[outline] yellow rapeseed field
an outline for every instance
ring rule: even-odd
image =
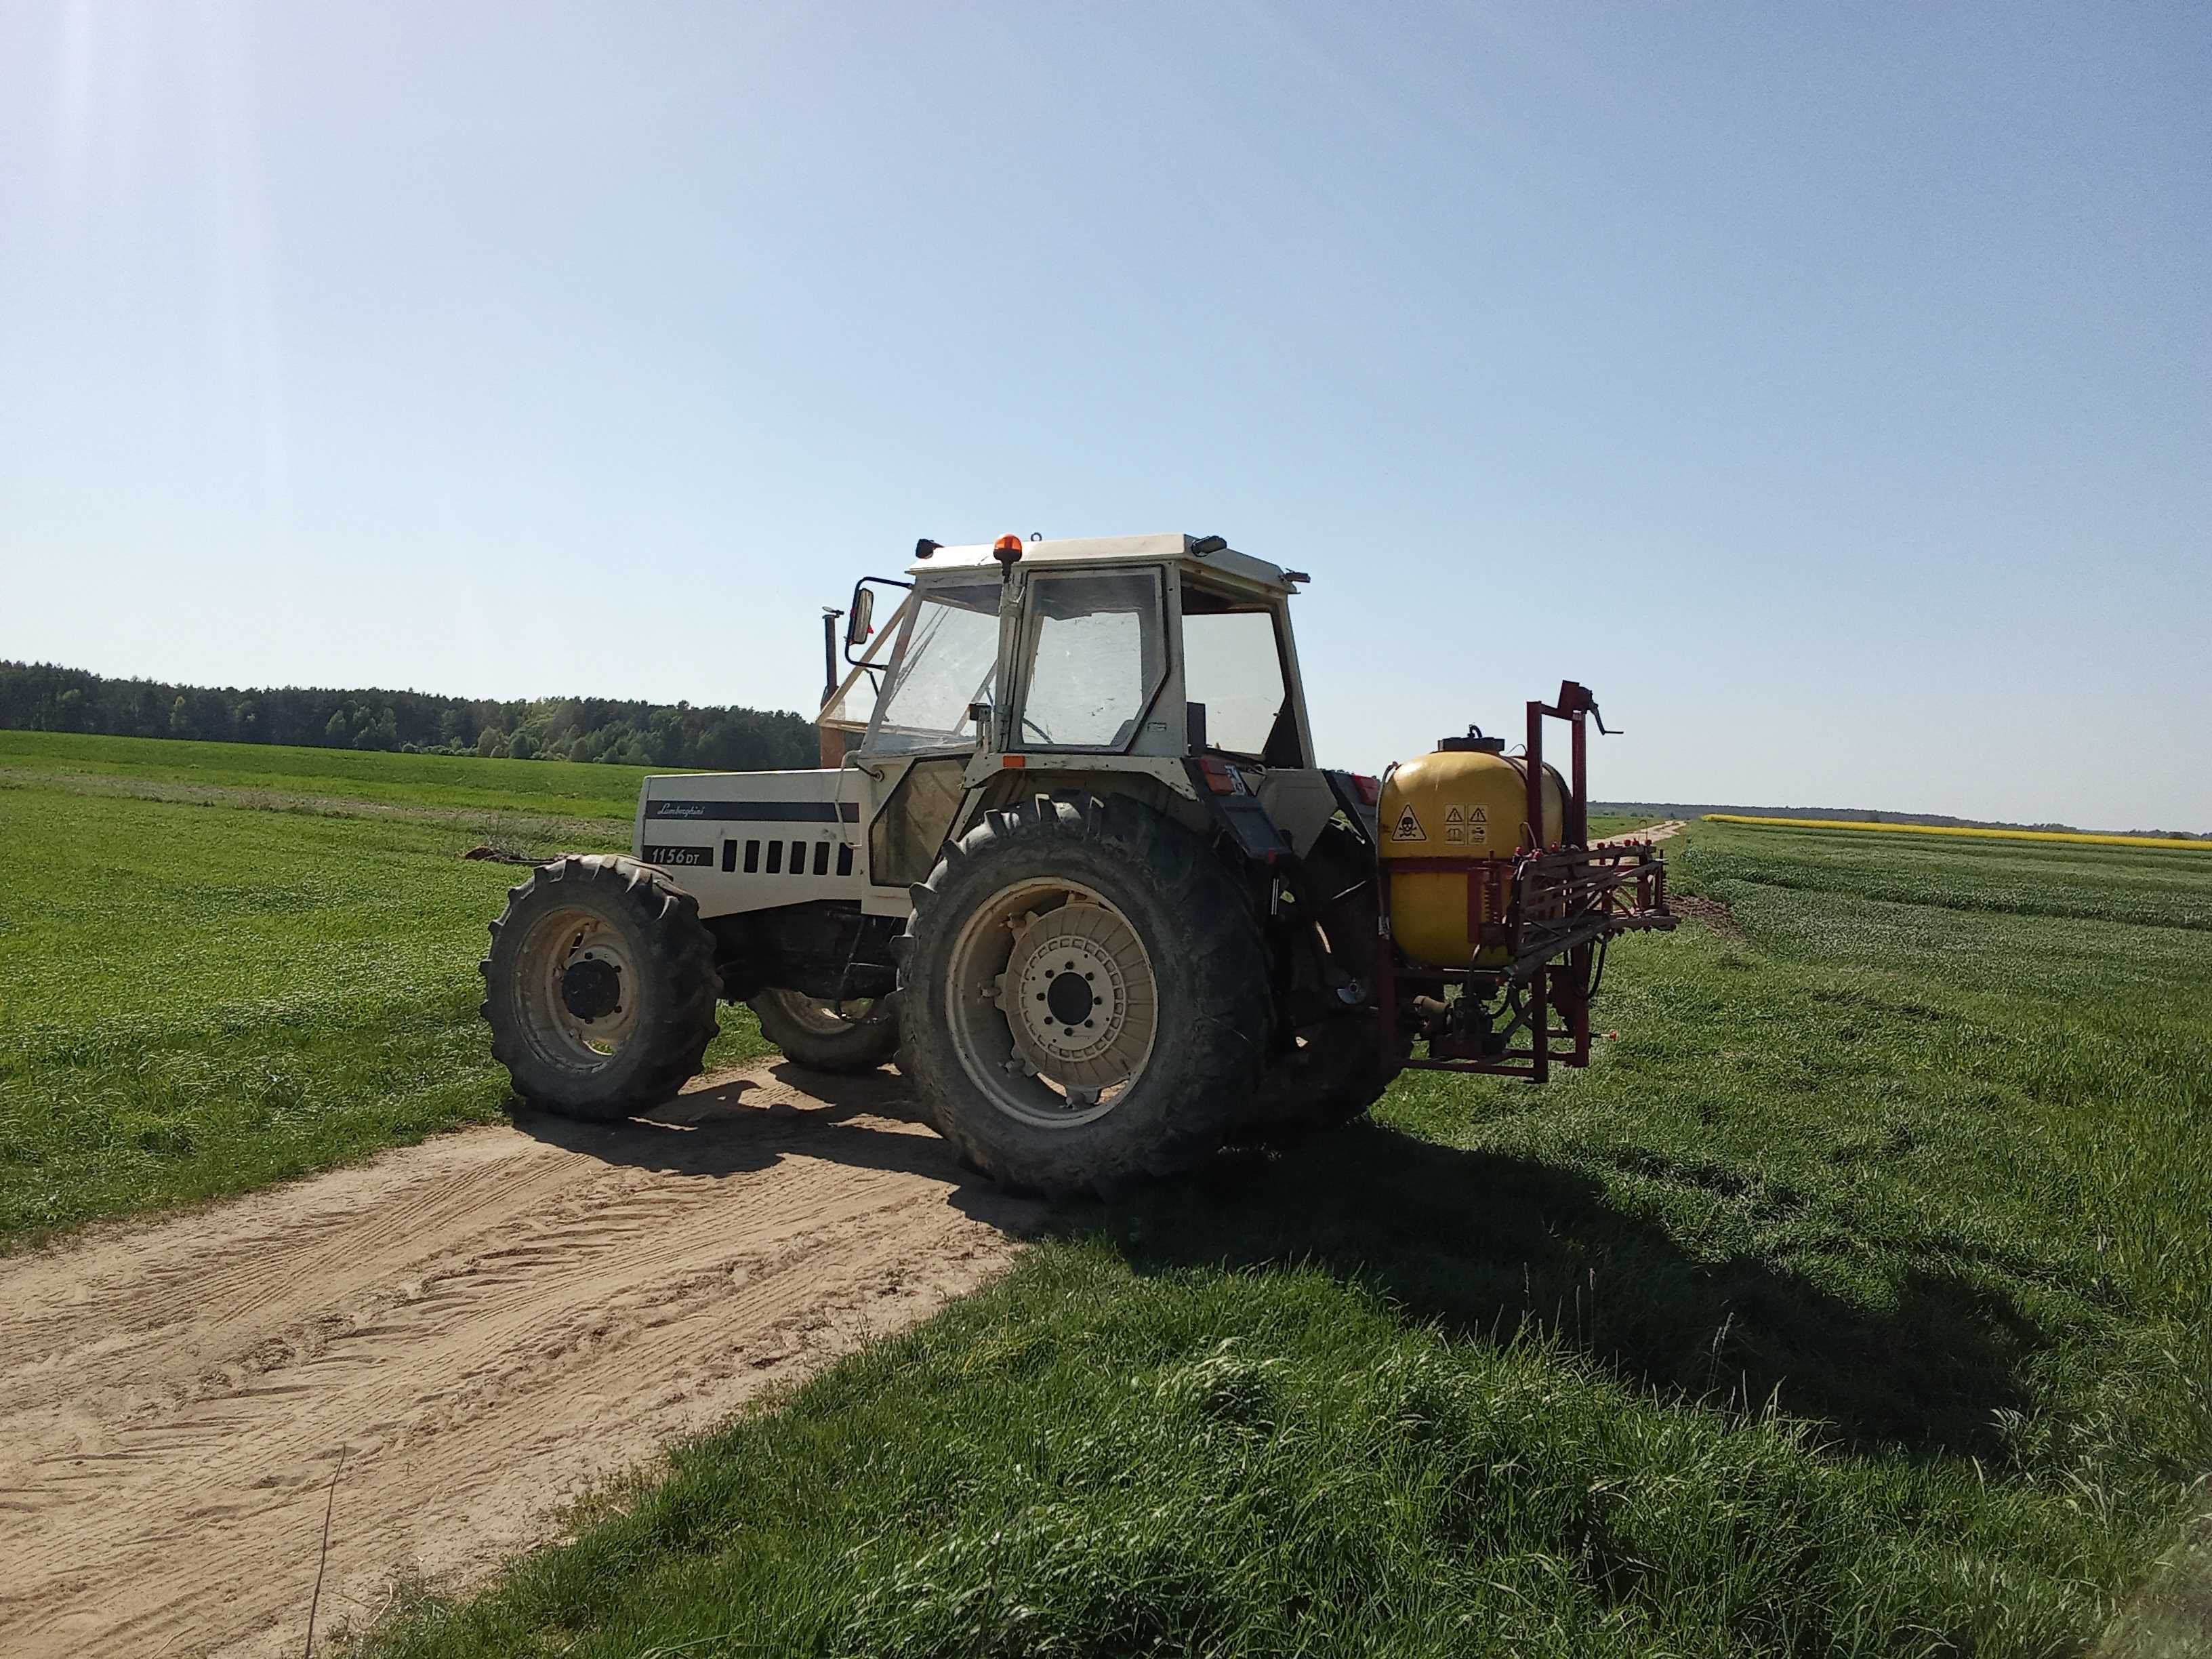
[[[1857,821],[1706,813],[1709,821],[1759,826],[1906,833],[1937,836],[2183,849],[2212,852],[2212,840],[2099,833],[1933,825],[1876,821]]]

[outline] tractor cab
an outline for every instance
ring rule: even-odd
[[[1024,543],[1009,536],[994,546],[947,548],[923,541],[904,581],[869,578],[855,588],[844,637],[845,676],[827,697],[819,722],[841,758],[966,755],[989,761],[1018,755],[1045,769],[1059,758],[1080,768],[1104,757],[1176,761],[1207,755],[1250,766],[1311,766],[1311,742],[1286,606],[1302,576],[1229,549],[1221,538],[1170,535]],[[873,620],[878,591],[897,595],[894,613],[879,628]]]
[[[1103,775],[1199,829],[1222,815],[1218,797],[1239,798],[1255,852],[1303,850],[1282,842],[1270,812],[1279,805],[1293,824],[1313,832],[1343,805],[1314,762],[1288,605],[1304,576],[1230,549],[1222,538],[1158,535],[945,547],[923,541],[904,579],[867,578],[854,588],[842,645],[848,672],[821,711],[825,764],[841,765],[866,828],[866,866],[878,902],[903,903],[905,889],[927,876],[942,847],[992,807],[1025,793],[1091,786]],[[886,622],[873,620],[879,592],[896,600]]]

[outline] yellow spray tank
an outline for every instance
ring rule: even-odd
[[[1392,934],[1401,952],[1418,963],[1448,969],[1498,966],[1505,957],[1503,945],[1482,947],[1476,936],[1485,923],[1501,919],[1512,859],[1527,849],[1556,845],[1564,838],[1567,787],[1556,769],[1544,765],[1541,830],[1530,832],[1526,760],[1504,754],[1504,742],[1472,730],[1467,737],[1444,738],[1435,751],[1395,767],[1384,781],[1379,807],[1380,854],[1389,884]],[[1468,860],[1498,861],[1474,872],[1438,866]]]

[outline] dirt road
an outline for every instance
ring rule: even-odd
[[[708,1079],[648,1121],[603,1129],[545,1119],[464,1133],[198,1213],[95,1235],[0,1267],[0,1650],[12,1656],[299,1653],[330,1483],[342,1450],[322,1619],[373,1617],[402,1572],[465,1582],[557,1531],[562,1505],[584,1490],[861,1339],[908,1324],[993,1273],[1041,1211],[963,1182],[945,1143],[902,1118],[902,1085],[893,1073],[824,1079],[775,1063]]]

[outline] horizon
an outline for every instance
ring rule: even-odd
[[[2212,15],[2198,8],[1954,7],[1911,15],[1553,14],[1533,8],[1061,12],[988,5],[940,16],[679,7],[617,19],[571,4],[474,9],[211,3],[191,9],[29,8],[0,17],[0,303],[15,325],[0,409],[0,655],[186,685],[404,690],[507,702],[558,695],[811,713],[820,678],[819,608],[904,565],[913,541],[1186,530],[1315,575],[1294,613],[1322,762],[1370,772],[1579,678],[1626,735],[1593,746],[1592,793],[1615,801],[1916,801],[1904,811],[2002,822],[2212,830],[2212,687],[2203,637],[2212,570]]]
[[[1898,821],[2038,830],[2070,830],[2121,834],[2173,834],[2212,840],[2212,826],[2076,823],[2061,820],[2007,820],[1940,813],[1916,807],[1782,800],[1722,802],[1665,799],[1604,798],[1593,793],[1588,805],[1594,811],[1640,811],[1698,815],[1733,812],[1808,813],[1823,817],[1888,818]],[[461,698],[412,687],[269,685],[240,684],[190,687],[137,677],[104,677],[112,684],[155,685],[164,690],[226,693],[251,697],[289,694],[351,697],[404,696],[444,702],[488,702],[522,708],[550,703],[605,703],[620,707],[635,706],[644,700],[596,696],[587,693],[557,693],[538,698]],[[361,745],[179,737],[173,733],[87,732],[52,726],[12,725],[0,720],[0,729],[67,736],[82,735],[129,741],[219,743],[235,746],[293,748],[337,752],[362,752]],[[812,719],[802,710],[742,705],[645,703],[649,708],[688,708],[695,712],[721,711],[799,720],[812,730]],[[465,758],[440,748],[421,748],[408,742],[395,750],[374,748],[368,752],[396,752]],[[17,665],[74,672],[67,665],[46,663],[23,665],[0,659],[0,672]],[[521,758],[532,763],[575,760],[538,751]],[[697,771],[699,767],[643,765],[647,771]],[[594,757],[591,763],[642,764],[604,755]]]

